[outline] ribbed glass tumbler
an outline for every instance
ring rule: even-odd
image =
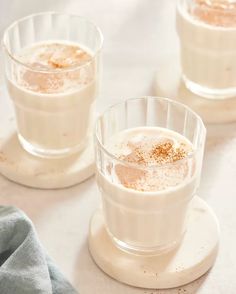
[[[177,0],[176,25],[177,31],[179,38],[180,44],[181,62],[183,79],[187,88],[192,92],[200,96],[214,100],[219,99],[224,99],[236,96],[236,1],[217,1],[185,0]]]
[[[152,254],[173,248],[180,242],[186,229],[186,218],[189,205],[199,184],[205,141],[206,130],[200,117],[190,109],[184,105],[165,98],[151,97],[143,97],[135,99],[130,99],[109,108],[97,119],[95,131],[96,164],[97,170],[97,183],[101,193],[103,206],[103,212],[107,231],[114,242],[121,249],[139,254]],[[127,134],[139,134],[132,144],[140,140],[141,145],[150,132],[160,134],[165,137],[168,133],[167,147],[172,138],[181,138],[187,142],[192,149],[185,157],[164,163],[146,164],[141,156],[140,160],[132,161],[132,155],[127,148],[131,143],[122,146],[125,156],[119,156],[119,148],[123,145],[116,144],[118,138],[127,138]],[[160,153],[160,146],[156,145],[156,150]],[[141,151],[135,148],[136,153]],[[163,148],[162,152],[166,152]]]
[[[93,120],[95,101],[98,89],[100,70],[100,56],[103,40],[102,35],[98,27],[88,20],[80,16],[51,12],[46,12],[29,16],[15,22],[6,29],[3,38],[3,42],[5,57],[5,70],[8,90],[14,105],[17,123],[19,141],[25,150],[35,155],[43,157],[58,157],[81,151],[86,147],[88,138],[91,133],[91,124]]]

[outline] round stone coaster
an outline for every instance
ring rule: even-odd
[[[135,255],[121,250],[116,247],[108,235],[105,229],[102,211],[98,210],[91,219],[89,237],[89,246],[92,257],[98,266],[106,273],[118,281],[134,286],[138,287],[156,289],[162,289],[178,287],[191,282],[206,273],[213,265],[217,254],[219,237],[219,228],[217,220],[211,208],[202,200],[197,196],[191,201],[187,230],[181,243],[178,247],[171,251],[162,254],[149,256],[145,255]]]
[[[186,88],[184,83],[181,77],[181,68],[178,57],[172,57],[167,60],[164,60],[162,65],[161,65],[156,73],[154,83],[154,87],[155,95],[169,98],[174,99],[189,106],[191,108],[201,116],[205,123],[228,123],[236,121],[236,97],[224,99],[210,99],[204,98],[193,93]]]
[[[63,188],[71,186],[81,182],[92,176],[94,172],[94,153],[92,139],[91,137],[87,148],[81,154],[74,154],[65,158],[49,159],[40,158],[29,154],[22,148],[18,140],[16,133],[13,133],[9,138],[1,141],[0,148],[0,173],[11,180],[20,184],[36,188],[49,189]]]

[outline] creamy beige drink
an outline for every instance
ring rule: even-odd
[[[130,128],[116,134],[107,140],[105,146],[106,150],[119,160],[106,163],[105,169],[105,174],[98,171],[97,180],[102,194],[103,204],[103,211],[105,218],[108,231],[117,244],[128,250],[148,251],[165,250],[171,248],[179,242],[183,235],[185,228],[185,224],[186,214],[189,202],[195,192],[197,184],[197,175],[195,161],[192,155],[194,147],[190,141],[178,133],[164,128],[156,127],[139,127],[135,128]]]
[[[183,76],[186,86],[193,92],[207,98],[220,99],[236,96],[236,1],[222,0],[179,0],[177,8],[177,31],[180,39],[181,51],[181,57]]]
[[[76,43],[63,42],[59,42],[52,41],[32,44],[32,45],[22,49],[15,57],[23,66],[16,66],[12,79],[8,79],[8,87],[10,95],[14,102],[19,135],[20,140],[25,149],[33,153],[35,148],[35,153],[43,155],[61,155],[81,150],[85,147],[91,123],[93,118],[94,104],[97,88],[97,83],[96,64],[93,59],[93,53]]]

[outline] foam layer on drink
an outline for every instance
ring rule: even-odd
[[[236,27],[236,1],[224,0],[193,0],[192,6],[190,10],[190,14],[191,14],[197,19],[207,24],[224,27]]]
[[[192,176],[194,167],[193,160],[190,155],[193,150],[192,144],[183,136],[173,131],[157,127],[143,127],[141,128],[135,128],[126,130],[115,135],[107,142],[106,147],[109,151],[111,153],[124,162],[124,164],[121,162],[108,166],[108,175],[112,177],[113,180],[127,188],[142,191],[157,191],[164,190],[171,187],[175,187],[185,181]]]
[[[42,93],[58,93],[63,92],[87,85],[91,80],[94,75],[94,66],[91,62],[93,57],[91,53],[87,49],[83,48],[77,44],[63,42],[45,42],[41,43],[37,43],[29,47],[24,48],[16,57],[16,58],[30,68],[22,68],[20,74],[17,75],[17,84],[29,90]]]

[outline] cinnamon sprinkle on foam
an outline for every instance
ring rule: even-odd
[[[194,0],[194,4],[192,11],[189,12],[199,20],[211,25],[225,27],[236,27],[236,4],[235,2],[233,3],[228,0]]]
[[[34,69],[34,71],[22,68],[21,72],[16,77],[17,83],[27,89],[35,92],[51,94],[52,93],[62,93],[68,90],[73,90],[90,83],[94,76],[94,67],[93,63],[89,64],[86,68],[80,69],[81,66],[92,60],[92,55],[78,45],[74,45],[65,43],[41,43],[24,49],[18,57],[22,62]],[[74,69],[67,72],[63,72],[63,69]],[[42,70],[46,71],[50,70],[50,72],[39,72]]]
[[[157,191],[178,185],[179,184],[186,179],[191,171],[190,165],[191,165],[189,161],[180,161],[187,157],[192,150],[191,145],[182,141],[177,141],[167,138],[162,138],[156,139],[144,137],[142,141],[137,142],[129,141],[122,147],[129,150],[128,154],[122,154],[118,157],[125,162],[136,164],[137,167],[126,166],[125,164],[117,164],[114,166],[116,175],[122,185],[127,188],[142,191]],[[155,167],[152,169],[147,169],[147,167]],[[158,164],[158,168],[154,166]],[[166,164],[171,163],[173,164]]]
[[[169,140],[164,141],[166,142],[153,144],[151,149],[145,148],[141,145],[138,145],[134,148],[133,146],[131,153],[128,153],[130,154],[124,156],[124,155],[120,156],[120,159],[128,162],[143,165],[147,165],[160,164],[171,163],[175,162],[184,158],[188,155],[183,143],[182,143],[177,147]]]
[[[166,143],[155,146],[154,147],[151,152],[151,157],[153,157],[157,163],[170,163],[175,162],[184,158],[187,156],[186,150],[182,147],[181,146],[176,148],[174,148],[173,144],[172,144],[168,142]]]

